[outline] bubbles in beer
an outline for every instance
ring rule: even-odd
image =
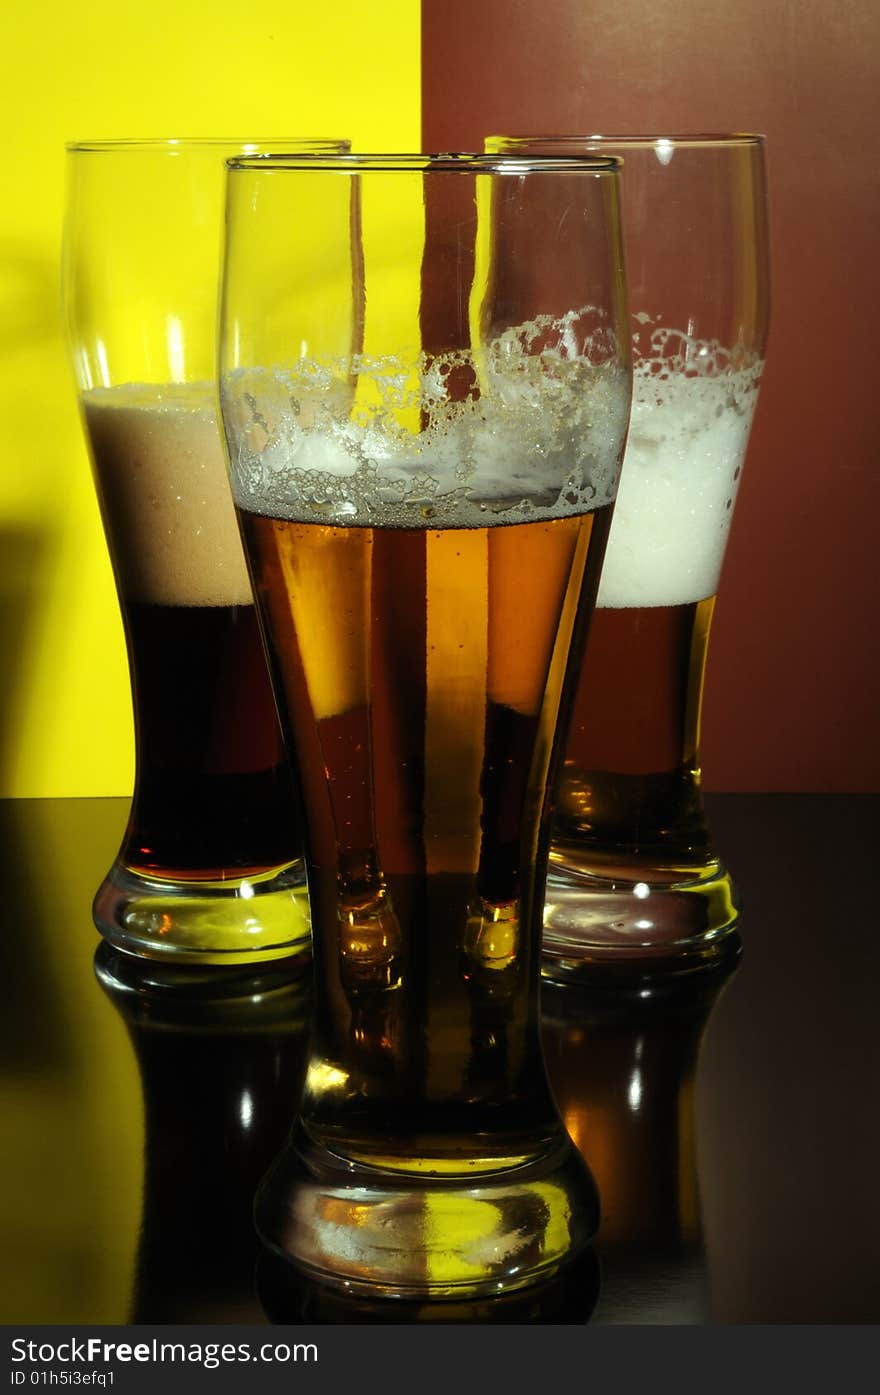
[[[555,319],[545,315],[509,329],[478,349],[375,358],[357,353],[343,361],[319,363],[304,358],[291,367],[237,369],[222,379],[221,391],[237,504],[248,511],[294,521],[393,527],[481,527],[583,514],[613,499],[629,400],[627,372],[615,362],[607,331],[601,324],[585,341],[583,322],[596,326],[597,312],[585,309]]]
[[[606,608],[678,606],[715,595],[760,381],[762,362],[668,328],[653,329],[646,354],[635,362],[630,430],[597,604]]]
[[[172,606],[212,606],[252,604],[252,595],[232,503],[212,385],[206,383],[179,385],[127,384],[85,392],[83,402],[102,502],[108,521],[117,572],[127,599]]]

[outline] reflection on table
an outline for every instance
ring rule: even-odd
[[[602,1281],[597,1300],[595,1267],[558,1277],[541,1294],[511,1296],[495,1310],[460,1315],[481,1322],[593,1322],[876,1322],[880,1316],[879,1114],[870,1103],[880,1059],[875,1015],[880,989],[880,944],[869,912],[880,894],[876,853],[878,801],[867,797],[727,796],[711,800],[711,824],[742,889],[744,957],[735,975],[652,986],[648,995],[545,989],[545,1052],[560,1107],[599,1184],[604,1217],[594,1246]],[[294,1117],[305,1049],[307,981],[253,971],[165,982],[153,967],[98,954],[98,983],[89,902],[120,840],[127,799],[0,801],[0,1129],[1,1315],[7,1323],[118,1323],[140,1321],[363,1321],[358,1306],[297,1289],[296,1275],[261,1256],[251,1221],[252,1194]],[[453,1309],[421,1314],[394,1307],[393,1320],[449,1320]]]
[[[596,1244],[601,1263],[602,1277],[597,1322],[696,1323],[708,1321],[708,1299],[695,1148],[694,1085],[700,1039],[720,993],[736,966],[738,946],[733,946],[723,965],[710,972],[693,973],[628,989],[589,989],[544,984],[542,1003],[545,1054],[551,1079],[565,1123],[593,1172],[600,1194],[602,1220]]]
[[[302,1083],[307,1039],[310,979],[299,966],[284,962],[259,969],[172,970],[100,947],[95,960],[96,975],[127,1026],[140,1068],[146,1123],[143,1206],[130,1321],[140,1323],[254,1322],[263,1320],[252,1287],[259,1246],[252,1222],[253,1197],[263,1173],[283,1143]]]

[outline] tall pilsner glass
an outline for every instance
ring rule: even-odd
[[[316,961],[316,1014],[305,1090],[292,1139],[258,1197],[257,1221],[266,1242],[327,1283],[393,1295],[480,1295],[546,1275],[586,1243],[597,1221],[594,1188],[560,1121],[545,1075],[538,1034],[539,941],[547,843],[545,789],[571,648],[594,598],[629,411],[630,372],[614,161],[575,158],[546,162],[474,156],[364,156],[323,160],[247,159],[230,162],[220,392],[236,500],[283,709],[297,748],[307,808],[307,861]],[[290,237],[318,219],[328,234],[310,256],[294,254]]]
[[[244,962],[288,954],[308,946],[308,919],[298,818],[228,483],[216,404],[215,339],[226,157],[276,144],[235,140],[99,141],[70,146],[64,284],[70,343],[125,631],[133,697],[136,750],[135,791],[123,844],[94,901],[94,916],[101,933],[119,948],[135,954],[201,962]],[[308,141],[305,149],[346,150],[345,142]]]
[[[593,152],[623,157],[622,194],[634,354],[633,406],[625,462],[558,793],[545,918],[545,972],[553,977],[686,968],[716,959],[734,930],[739,912],[730,878],[717,855],[704,817],[700,788],[700,712],[709,633],[720,572],[759,387],[768,322],[769,284],[763,140],[758,136],[664,137],[491,138],[486,147],[531,155]]]

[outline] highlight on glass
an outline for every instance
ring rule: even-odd
[[[769,268],[763,138],[759,136],[634,136],[494,137],[486,147],[533,159],[577,152],[619,156],[634,360],[632,417],[622,477],[558,792],[545,920],[545,973],[557,978],[680,970],[715,962],[734,933],[739,914],[735,890],[715,847],[705,818],[700,786],[700,716],[710,625],[761,377],[769,317]]]
[[[539,945],[548,835],[545,797],[560,712],[596,588],[628,417],[631,379],[615,162],[608,159],[366,155],[334,158],[253,158],[230,161],[221,339],[221,401],[235,499],[269,645],[278,704],[296,747],[307,813],[306,848],[316,971],[315,1015],[305,1089],[289,1144],[262,1186],[255,1214],[266,1243],[322,1283],[379,1296],[463,1298],[540,1282],[585,1249],[598,1221],[594,1186],[558,1115],[545,1075],[538,1030]]]
[[[101,933],[122,951],[153,957],[225,962],[257,960],[307,949],[309,936],[301,831],[228,483],[216,402],[216,321],[226,157],[272,147],[276,142],[217,140],[84,141],[68,147],[68,191],[64,249],[64,294],[70,346],[126,637],[134,710],[136,774],[130,817],[119,854],[95,897],[94,918]],[[296,148],[341,150],[346,142],[308,140]]]

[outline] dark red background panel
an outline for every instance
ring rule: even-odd
[[[878,306],[878,188],[880,164],[880,7],[868,0],[802,0],[798,5],[726,0],[595,0],[423,0],[423,140],[426,150],[479,148],[487,133],[763,131],[768,137],[774,311],[766,375],[719,594],[707,681],[703,746],[705,782],[709,789],[860,791],[880,789],[877,547],[880,506],[880,381],[875,354]]]

